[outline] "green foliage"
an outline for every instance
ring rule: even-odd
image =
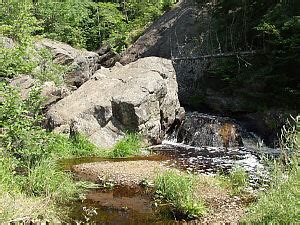
[[[246,222],[253,223],[284,224],[286,223],[291,224],[300,222],[299,199],[300,173],[298,165],[294,169],[287,173],[283,173],[278,171],[276,173],[276,178],[273,178],[270,189],[265,192],[260,193],[258,200],[258,202],[253,204],[248,208],[248,212],[244,221]]]
[[[216,32],[219,37],[215,40],[211,40],[212,50],[226,52],[237,52],[251,50],[257,50],[264,54],[253,57],[238,56],[227,59],[216,60],[217,65],[210,71],[219,76],[221,80],[226,81],[227,85],[225,89],[229,90],[229,94],[236,92],[255,104],[258,102],[264,102],[267,107],[274,107],[299,108],[299,100],[300,92],[298,84],[299,80],[298,72],[299,62],[300,30],[300,20],[298,14],[297,8],[300,8],[299,1],[295,0],[287,1],[273,1],[269,0],[261,1],[251,1],[247,0],[243,1],[233,0],[218,0],[216,6],[212,8]]]
[[[239,166],[236,166],[232,168],[230,172],[227,176],[223,175],[220,175],[219,178],[225,187],[229,189],[231,194],[232,195],[237,196],[235,195],[240,195],[245,194],[246,189],[249,185],[249,181],[248,183],[249,178],[247,173],[243,168]]]
[[[0,39],[0,77],[7,77],[11,78],[18,74],[27,74],[31,72],[37,65],[37,64],[33,59],[34,55],[35,52],[28,48],[23,46],[17,45],[15,47],[11,48],[7,48],[2,45]]]
[[[173,3],[174,5],[174,0],[154,1],[139,2],[131,0],[127,1],[93,1],[89,0],[61,1],[57,1],[53,0],[49,1],[38,1],[34,6],[34,14],[42,23],[43,30],[37,33],[56,40],[65,42],[75,46],[86,48],[89,50],[94,50],[100,47],[102,43],[110,44],[116,51],[121,52],[130,44],[134,41],[137,35],[147,26],[166,10],[170,8]]]
[[[40,32],[43,30],[40,26],[37,19],[32,13],[33,7],[30,1],[10,1],[10,4],[6,3],[2,3],[3,8],[0,8],[0,64],[0,77],[7,77],[11,78],[20,74],[31,74],[42,82],[47,81],[53,81],[57,84],[61,84],[63,80],[63,75],[70,69],[66,66],[64,66],[53,63],[52,56],[49,50],[45,49],[37,50],[33,45],[33,34]],[[8,41],[7,37],[12,38],[13,43],[7,43]]]
[[[41,30],[37,19],[33,16],[31,12],[32,8],[32,4],[30,4],[30,1],[24,0],[26,1],[11,0],[9,1],[5,1],[1,3],[0,12],[0,35],[8,36],[14,40],[22,45],[27,45],[31,43],[32,38],[32,33],[37,32],[35,31]]]
[[[88,141],[88,139],[82,135],[78,134],[73,137],[69,138],[65,136],[56,134],[47,134],[50,136],[47,148],[47,152],[52,155],[52,157],[61,159],[64,158],[82,157],[103,156],[103,154],[104,150],[97,147],[95,145]]]
[[[45,196],[51,198],[57,202],[61,202],[69,200],[71,198],[75,197],[75,195],[80,193],[80,186],[73,181],[72,175],[67,173],[60,170],[52,159],[46,159],[38,162],[38,163],[35,167],[30,169],[27,176],[23,176],[21,180],[21,187],[22,191],[28,195],[41,196]]]
[[[195,196],[196,179],[191,175],[179,174],[173,171],[168,171],[156,177],[155,183],[156,195],[156,199],[164,201],[168,203],[172,206],[173,211],[185,215],[190,218],[202,216],[206,213],[206,209],[203,202]]]
[[[1,139],[1,144],[6,154],[14,156],[17,159],[24,165],[29,166],[37,160],[41,159],[45,153],[44,146],[46,142],[46,135],[42,128],[38,126],[42,118],[39,114],[42,100],[39,95],[39,89],[35,89],[30,93],[29,98],[23,101],[18,92],[10,86],[2,83],[0,86],[0,95],[4,100],[0,106],[0,126],[2,130]]]
[[[0,76],[5,77],[12,77],[17,74],[25,73],[25,74],[30,72],[38,65],[34,60],[36,53],[32,47],[32,33],[33,33],[40,29],[37,19],[33,16],[31,12],[32,6],[26,1],[21,1],[13,0],[8,3],[2,3],[0,9]],[[14,44],[8,48],[5,45],[5,39],[3,36],[9,37],[14,40]]]
[[[77,0],[57,1],[53,0],[49,1],[45,0],[38,0],[34,5],[34,9],[33,13],[38,20],[42,22],[41,25],[45,30],[38,32],[38,34],[42,34],[49,38],[68,43],[76,47],[85,47],[86,39],[89,34],[85,32],[84,27],[84,23],[89,21],[89,16],[90,12],[88,8],[92,1],[87,0]]]
[[[54,58],[51,52],[51,51],[46,48],[42,48],[36,52],[37,56],[36,57],[36,62],[38,63],[38,67],[35,68],[32,72],[32,76],[37,79],[42,83],[46,82],[47,81],[53,81],[56,85],[60,85],[63,84],[66,73],[71,71],[72,70],[71,66],[63,65],[58,64],[53,62],[53,58]]]
[[[141,143],[140,137],[138,134],[130,133],[129,133],[121,140],[117,142],[111,152],[110,156],[114,158],[122,157],[126,157],[139,154],[140,153]]]
[[[300,182],[299,159],[300,146],[297,141],[299,134],[300,116],[294,119],[293,123],[288,122],[286,126],[282,129],[281,139],[282,157],[270,164],[272,169],[270,187],[266,192],[261,192],[258,197],[258,201],[250,206],[244,219],[244,222],[250,223],[279,224],[287,223],[290,224],[299,223],[300,219],[299,198],[300,194],[299,190]]]

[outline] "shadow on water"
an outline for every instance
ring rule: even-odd
[[[167,217],[170,215],[167,209],[154,207],[151,197],[151,190],[143,189],[138,187],[118,186],[111,190],[103,189],[94,190],[88,193],[85,200],[77,201],[72,203],[69,216],[71,219],[67,222],[88,223],[123,224],[173,224],[174,220],[172,217]]]

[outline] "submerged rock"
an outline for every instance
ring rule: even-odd
[[[85,83],[77,90],[51,107],[47,113],[50,129],[59,129],[59,127],[69,125],[71,132],[84,134],[94,143],[103,147],[110,147],[123,136],[126,131],[140,132],[150,143],[156,143],[160,141],[165,133],[175,120],[177,115],[180,110],[180,106],[177,94],[178,90],[175,71],[170,60],[154,57],[150,57],[141,59],[133,63],[123,66],[117,63],[115,67],[109,69],[103,68],[97,71],[90,80]]]

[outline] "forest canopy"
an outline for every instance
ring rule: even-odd
[[[171,7],[175,0],[160,0],[140,1],[130,0],[124,1],[118,0],[112,1],[72,0],[66,0],[62,1],[54,0],[25,0],[23,1],[15,0],[5,1],[1,4],[0,13],[0,32],[10,37],[18,39],[19,32],[24,32],[49,38],[64,42],[76,47],[85,48],[89,50],[95,50],[101,46],[101,43],[108,43],[117,51],[122,51],[137,38],[147,25],[159,17],[163,12]]]

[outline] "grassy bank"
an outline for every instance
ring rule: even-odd
[[[156,200],[161,203],[167,203],[170,207],[173,212],[179,216],[184,217],[191,218],[200,217],[206,213],[206,208],[203,201],[196,195],[197,179],[193,175],[189,174],[180,174],[174,171],[169,171],[158,175],[155,181],[155,190]]]
[[[244,222],[253,223],[291,224],[298,223],[300,222],[300,206],[299,208],[300,192],[299,190],[300,184],[299,158],[300,150],[299,140],[300,136],[300,115],[296,118],[291,118],[282,129],[280,138],[281,156],[279,159],[270,163],[271,177],[271,181],[269,185],[269,189],[263,192],[259,193],[258,200],[248,208],[247,216],[244,218]]]
[[[42,123],[43,118],[40,114],[42,100],[37,89],[33,90],[28,99],[22,100],[19,92],[11,86],[2,83],[0,87],[0,94],[1,98],[0,113],[1,140],[0,145],[0,187],[1,191],[0,198],[0,222],[39,220],[37,221],[51,221],[65,218],[64,211],[60,206],[65,205],[69,201],[80,197],[87,189],[90,185],[88,183],[75,181],[72,175],[61,170],[57,163],[57,160],[66,158],[98,156],[103,157],[124,157],[139,153],[140,141],[138,136],[134,134],[127,135],[124,140],[120,140],[113,149],[107,150],[101,149],[92,144],[84,137],[80,135],[76,135],[70,138],[65,136],[48,132],[39,125]]]

